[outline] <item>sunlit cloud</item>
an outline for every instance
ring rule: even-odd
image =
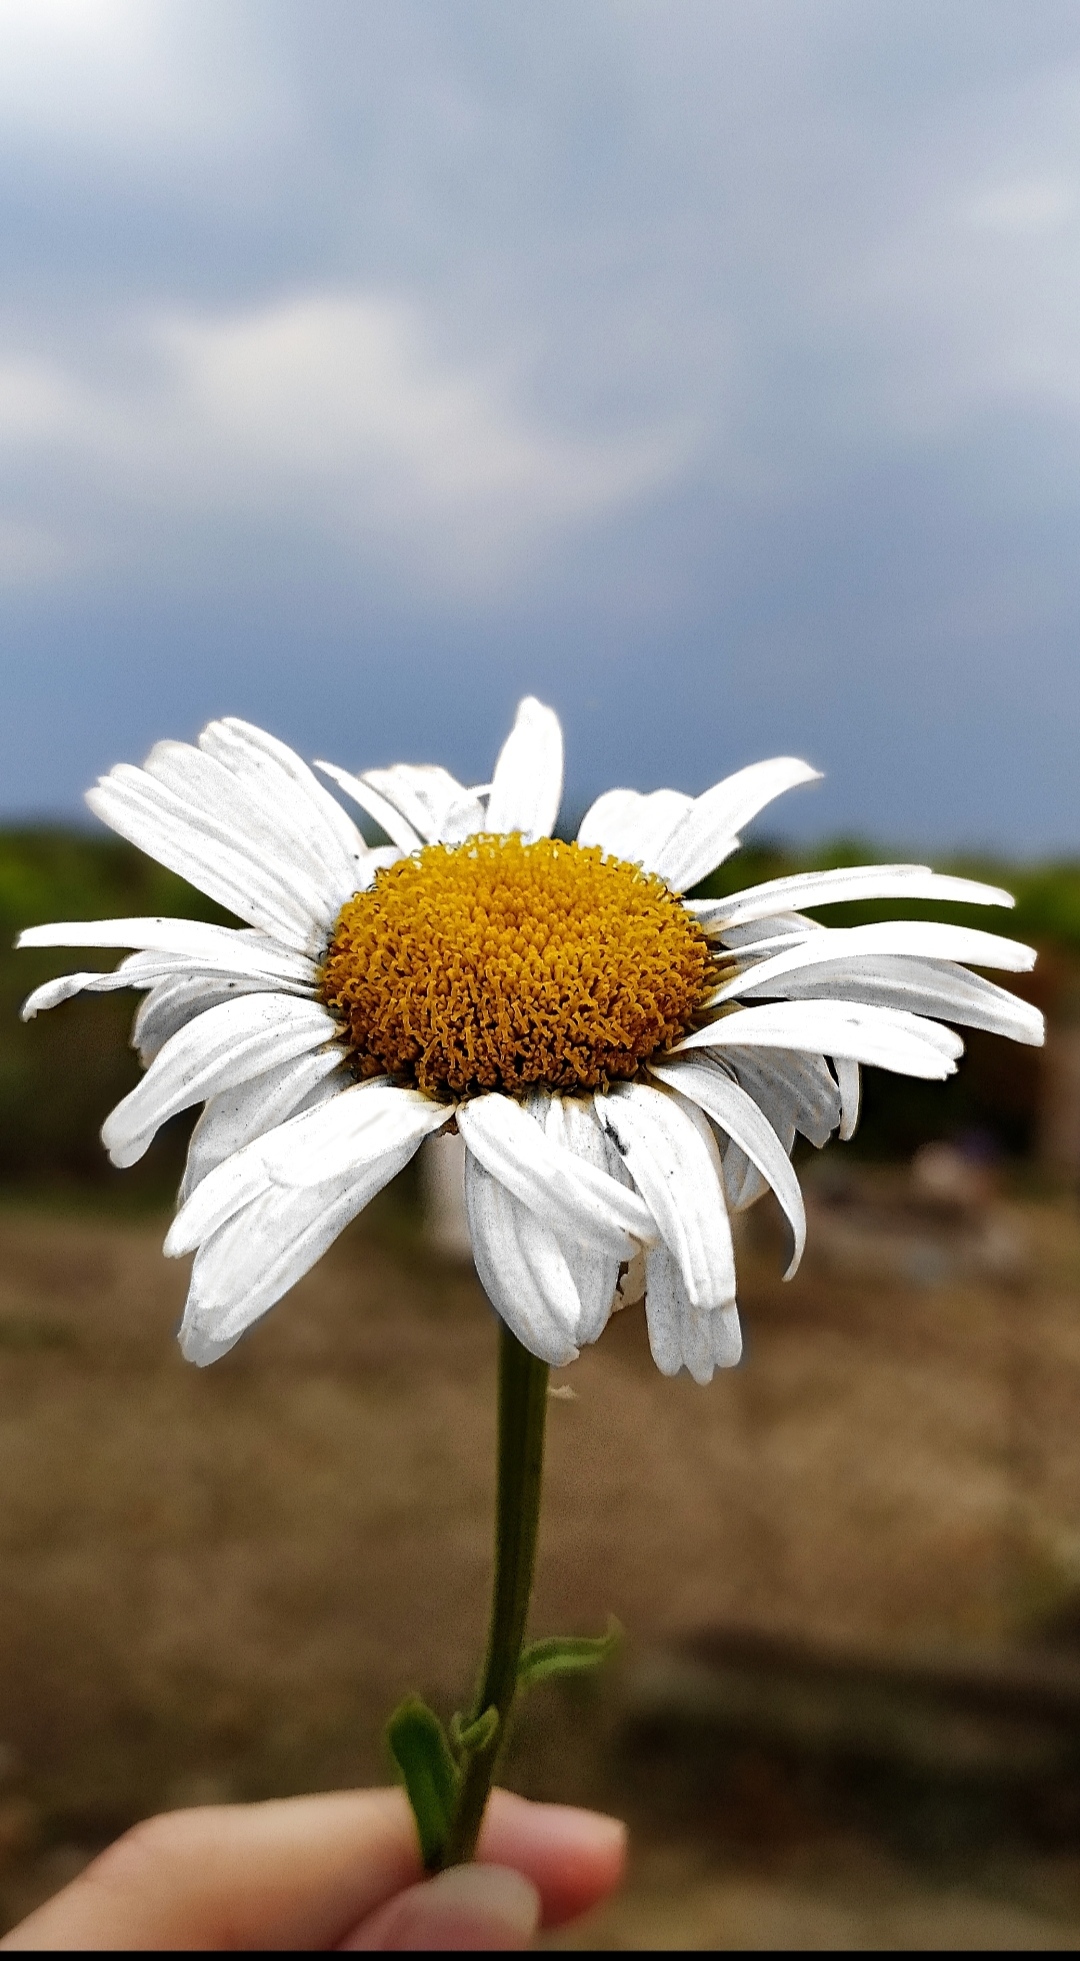
[[[155,171],[179,150],[224,144],[227,149],[257,133],[267,117],[287,118],[287,99],[264,64],[242,60],[243,13],[226,0],[94,0],[4,0],[0,8],[0,151],[47,145],[58,162],[68,153],[114,157],[139,152]]]

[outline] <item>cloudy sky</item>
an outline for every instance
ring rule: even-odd
[[[565,714],[574,802],[613,782],[702,788],[725,770],[779,749],[810,756],[828,780],[789,799],[784,824],[802,837],[849,829],[912,845],[1080,851],[1080,7],[1062,0],[504,0],[0,0],[0,516],[0,812],[70,814],[96,771],[221,712],[242,713],[345,765],[437,758],[481,779],[518,694],[536,691]]]

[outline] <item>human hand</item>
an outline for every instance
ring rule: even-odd
[[[536,1804],[503,1791],[493,1792],[480,1840],[477,1863],[424,1879],[413,1820],[403,1793],[393,1788],[163,1813],[136,1826],[91,1863],[81,1875],[2,1939],[0,1948],[69,1950],[214,1949],[406,1950],[524,1949],[539,1927],[563,1925],[606,1897],[621,1879],[625,1854],[625,1829],[616,1819],[569,1807]]]

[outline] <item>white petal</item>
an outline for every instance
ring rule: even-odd
[[[552,1142],[534,1119],[511,1098],[495,1093],[474,1098],[458,1107],[457,1122],[467,1146],[483,1166],[533,1212],[545,1220],[559,1219],[560,1231],[576,1235],[587,1245],[602,1248],[621,1260],[630,1256],[627,1235],[650,1244],[657,1233],[646,1204],[614,1178]]]
[[[407,855],[419,849],[423,840],[406,818],[366,780],[321,759],[315,766],[328,776],[379,825],[398,848]]]
[[[462,843],[486,828],[486,809],[484,804],[469,791],[464,791],[461,798],[446,809],[441,823],[439,842],[451,846]]]
[[[551,1223],[573,1278],[581,1305],[581,1317],[575,1334],[580,1345],[596,1341],[608,1321],[615,1297],[621,1261],[604,1251],[585,1244],[578,1236],[560,1234],[556,1218]],[[613,1175],[612,1156],[617,1158],[597,1121],[593,1107],[578,1097],[551,1096],[543,1121],[547,1137],[602,1172]]]
[[[436,1125],[429,1114],[424,1122],[411,1121],[408,1098],[417,1093],[394,1090],[385,1077],[358,1085],[350,1082],[331,1097],[317,1099],[312,1108],[267,1130],[226,1158],[191,1191],[173,1223],[164,1246],[170,1258],[192,1250],[242,1208],[270,1189],[303,1189],[335,1183],[366,1182],[372,1165],[405,1149],[407,1160]],[[387,1110],[386,1090],[403,1100],[404,1121],[395,1122],[393,1110]],[[365,1129],[356,1116],[362,1102],[372,1110],[373,1122]],[[437,1122],[445,1124],[454,1112],[443,1108]],[[439,1108],[423,1098],[428,1113]]]
[[[652,1250],[646,1261],[646,1314],[651,1353],[660,1372],[667,1377],[677,1376],[684,1365],[679,1309],[686,1299],[678,1267],[665,1245]]]
[[[833,1057],[841,1056],[930,1080],[941,1080],[955,1072],[955,1060],[963,1051],[963,1041],[936,1022],[898,1010],[867,1007],[844,1001],[786,1002],[742,1009],[707,1024],[676,1044],[672,1054],[703,1047],[721,1051],[729,1046],[750,1047],[802,1048]]]
[[[191,799],[178,796],[153,774],[129,765],[119,765],[87,793],[86,802],[99,818],[122,836],[237,915],[291,947],[319,955],[326,939],[325,919],[313,917],[309,898],[298,895],[292,882],[263,844],[229,828]]]
[[[59,977],[35,992],[42,994],[55,986],[64,988],[64,994],[56,998],[70,998],[78,992],[129,988],[135,990],[145,989],[167,981],[190,978],[200,970],[184,955],[136,952],[130,954],[113,970],[99,970]],[[310,994],[310,986],[300,987],[297,983],[259,978],[252,983],[263,990]]]
[[[527,843],[551,834],[558,814],[563,780],[563,742],[560,724],[554,712],[532,697],[526,697],[519,705],[515,723],[496,761],[484,827],[492,833],[520,832]]]
[[[177,956],[191,969],[235,973],[246,977],[298,981],[313,987],[317,976],[316,964],[309,957],[274,943],[265,935],[178,918],[145,918],[51,923],[26,929],[15,942],[19,948],[52,947],[132,948]]]
[[[646,795],[630,790],[615,789],[602,795],[587,812],[578,834],[578,842],[584,846],[600,846],[605,852],[631,863],[641,863],[646,870],[652,870],[662,850],[693,801],[690,796],[671,790],[662,790]]]
[[[210,723],[199,736],[199,747],[225,764],[273,812],[296,846],[305,845],[308,861],[317,877],[320,868],[332,877],[335,889],[344,888],[344,897],[353,888],[368,851],[356,825],[295,752],[267,732],[238,718],[231,717]]]
[[[831,964],[823,972],[812,967],[804,974],[788,975],[777,989],[788,999],[834,998],[836,994],[871,1005],[901,1008],[994,1033],[1030,1045],[1041,1046],[1046,1034],[1041,1011],[1012,992],[951,963],[924,961],[902,956],[881,956]],[[757,990],[750,990],[745,998],[753,998]]]
[[[702,1307],[716,1307],[735,1298],[734,1254],[723,1189],[719,1150],[706,1118],[693,1105],[657,1086],[636,1082],[618,1085],[594,1098],[599,1120],[611,1135],[664,1240],[678,1262],[690,1301]]]
[[[420,1154],[419,1168],[424,1237],[429,1247],[442,1256],[454,1261],[470,1255],[471,1245],[464,1199],[465,1146],[462,1137],[455,1131],[444,1130],[426,1141]]]
[[[38,1015],[64,1003],[83,992],[104,992],[121,990],[133,984],[121,971],[81,971],[57,977],[43,984],[31,992],[20,1007],[20,1019],[27,1023]]]
[[[182,1205],[204,1178],[227,1158],[315,1101],[321,1102],[345,1091],[353,1081],[339,1047],[335,1045],[276,1065],[247,1082],[223,1091],[208,1100],[192,1132],[178,1200]]]
[[[21,1018],[26,1021],[84,992],[101,992],[150,989],[169,984],[207,978],[206,970],[192,969],[192,961],[186,956],[138,952],[131,955],[112,971],[83,971],[58,977],[33,991],[21,1008]],[[313,990],[311,981],[286,980],[256,973],[232,975],[227,970],[210,968],[209,975],[216,989],[216,999],[225,999],[228,994],[243,991],[269,992],[309,997]]]
[[[853,928],[821,930],[798,944],[749,966],[709,996],[709,1005],[717,1006],[787,976],[824,963],[854,960],[861,956],[894,955],[967,962],[1016,972],[1029,971],[1035,960],[1035,950],[1013,940],[972,929],[924,921],[897,921]]]
[[[970,880],[937,874],[928,867],[917,865],[871,865],[787,876],[745,889],[725,899],[692,902],[702,925],[724,922],[739,924],[810,906],[882,899],[930,900],[945,902],[1012,907],[1016,901],[1007,891]]]
[[[787,789],[819,779],[820,773],[798,759],[783,757],[752,765],[719,782],[692,803],[657,858],[655,869],[675,891],[683,892],[699,882],[737,848],[739,830],[767,804]]]
[[[819,922],[798,912],[771,914],[761,920],[735,924],[709,923],[705,916],[705,906],[714,903],[683,899],[685,909],[692,911],[702,925],[707,937],[750,957],[781,949],[794,940],[804,940],[814,933],[824,930]]]
[[[733,1303],[712,1312],[709,1323],[713,1359],[716,1367],[723,1369],[737,1366],[742,1357],[743,1343],[739,1314],[736,1305]]]
[[[621,846],[624,829],[628,829],[635,812],[643,800],[642,793],[627,788],[614,788],[601,794],[587,810],[579,828],[576,841],[584,847],[598,847],[618,857],[623,855]]]
[[[116,1107],[103,1125],[102,1138],[114,1163],[123,1167],[138,1161],[161,1125],[177,1112],[263,1072],[266,1068],[321,1046],[336,1035],[336,1023],[318,1003],[276,994],[245,995],[208,1010],[176,1033],[164,1045],[141,1082]]]
[[[297,1188],[320,1184],[364,1167],[383,1153],[409,1145],[415,1150],[424,1138],[443,1128],[455,1115],[454,1105],[440,1104],[417,1090],[397,1087],[383,1078],[348,1087],[329,1105],[282,1125],[262,1140],[261,1157],[268,1177],[276,1184]]]
[[[555,1235],[469,1152],[466,1156],[465,1193],[475,1264],[480,1281],[493,1306],[527,1350],[552,1366],[562,1366],[578,1358],[576,1332],[581,1316],[581,1306],[570,1270]]]
[[[275,1191],[268,1176],[258,1147],[262,1140],[258,1138],[233,1153],[202,1178],[186,1197],[165,1238],[163,1249],[166,1258],[180,1257],[195,1250],[214,1235],[230,1220],[251,1207],[256,1200]]]
[[[362,780],[386,800],[425,842],[457,842],[484,829],[484,809],[478,797],[469,791],[446,770],[437,766],[397,765],[387,769],[365,771]]]
[[[297,1140],[307,1139],[304,1149],[318,1151],[318,1127],[332,1117],[335,1105],[357,1087],[365,1093],[385,1085],[386,1078],[363,1085],[335,1086],[336,1094],[318,1099],[304,1116],[294,1116],[233,1152],[200,1181],[183,1203],[167,1235],[164,1252],[171,1258],[191,1251],[219,1231],[224,1224],[266,1193],[314,1189],[366,1187],[382,1159],[396,1158],[404,1150],[406,1163],[418,1147],[419,1138],[397,1138],[391,1147],[370,1149],[364,1161],[355,1155],[345,1169],[339,1162],[332,1175],[303,1184],[273,1174],[290,1168]],[[307,1117],[318,1121],[313,1132]],[[319,1168],[329,1160],[319,1155]]]
[[[152,986],[137,1011],[132,1030],[131,1041],[145,1067],[172,1036],[199,1014],[243,994],[268,991],[265,981],[248,981],[217,975],[207,977],[198,975],[178,980],[166,980]]]
[[[744,1152],[730,1138],[720,1137],[725,1191],[730,1211],[737,1213],[746,1210],[759,1201],[769,1189],[768,1183]]]
[[[839,1134],[842,1141],[848,1141],[854,1134],[858,1121],[861,1097],[861,1080],[859,1064],[849,1058],[837,1057],[834,1061],[841,1098],[842,1115]]]
[[[179,1340],[186,1358],[202,1366],[219,1358],[318,1261],[333,1241],[408,1160],[413,1152],[405,1148],[380,1160],[363,1180],[350,1178],[320,1187],[283,1192],[279,1187],[258,1196],[202,1245],[196,1259]]]
[[[652,1064],[653,1073],[672,1089],[696,1103],[737,1144],[771,1186],[791,1226],[795,1249],[785,1277],[790,1278],[798,1268],[805,1245],[806,1231],[805,1211],[799,1183],[783,1146],[771,1124],[749,1095],[722,1070],[708,1061],[688,1057]]]
[[[822,1056],[772,1047],[759,1049],[732,1047],[718,1052],[714,1057],[730,1067],[739,1083],[762,1109],[790,1156],[797,1130],[818,1148],[823,1147],[841,1120],[841,1101],[837,1083]]]
[[[382,847],[373,847],[368,853],[365,868],[366,883],[362,889],[369,889],[378,870],[400,861],[405,854],[395,844]]]
[[[206,749],[171,740],[156,743],[144,762],[144,773],[173,793],[215,835],[235,848],[239,843],[271,873],[279,889],[295,906],[300,917],[316,921],[328,931],[355,882],[351,867],[346,872],[332,838],[321,853],[311,848],[303,830],[296,830],[288,820],[292,799],[272,800],[263,787],[244,780]]]
[[[648,1253],[646,1269],[646,1313],[651,1352],[662,1374],[674,1377],[685,1365],[696,1382],[703,1386],[709,1383],[716,1367],[734,1366],[741,1356],[741,1335],[735,1302],[711,1309],[696,1308],[688,1299],[678,1265],[665,1245]]]

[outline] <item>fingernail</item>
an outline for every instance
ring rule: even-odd
[[[341,1947],[350,1950],[387,1951],[402,1950],[521,1950],[530,1944],[540,1923],[539,1893],[520,1873],[504,1867],[476,1864],[454,1868],[408,1890],[376,1911]]]

